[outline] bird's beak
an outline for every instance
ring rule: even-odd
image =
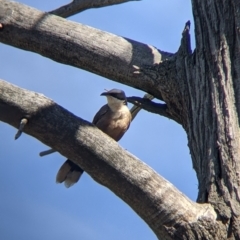
[[[104,92],[99,95],[101,96],[109,96],[109,93],[108,92]]]

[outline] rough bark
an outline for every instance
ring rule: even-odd
[[[196,49],[193,55],[185,58],[185,68],[186,90],[187,94],[185,100],[188,107],[187,115],[187,123],[185,127],[187,134],[194,167],[197,173],[199,184],[198,202],[210,202],[217,212],[219,221],[225,223],[226,228],[225,239],[240,239],[240,180],[239,176],[240,168],[239,156],[240,152],[239,143],[239,116],[240,112],[239,97],[240,70],[239,69],[240,50],[239,28],[240,26],[239,1],[209,1],[193,0],[193,12],[195,21]]]
[[[200,217],[195,212],[209,205],[194,204],[182,195],[183,204],[171,200],[176,193],[176,189],[131,155],[123,151],[120,147],[83,120],[75,117],[44,97],[31,109],[29,105],[19,104],[6,96],[1,99],[0,108],[10,111],[0,112],[0,119],[17,127],[22,117],[30,118],[25,131],[79,164],[96,180],[108,187],[127,202],[149,225],[160,239],[240,239],[240,196],[239,135],[240,95],[239,91],[240,75],[239,61],[240,55],[240,1],[214,0],[210,1],[192,0],[195,23],[196,50],[191,53],[189,33],[190,24],[186,23],[180,48],[176,54],[164,53],[150,46],[104,32],[29,8],[21,4],[0,0],[0,23],[3,27],[0,33],[0,41],[27,50],[36,52],[59,62],[84,69],[147,92],[157,98],[165,101],[166,105],[150,105],[161,115],[166,115],[182,125],[186,131],[193,163],[199,182],[198,203],[210,203],[218,215],[216,219],[210,209],[205,216],[200,210]],[[71,144],[71,152],[65,149],[67,139]],[[64,122],[64,117],[72,119],[72,125],[68,126],[67,121]],[[108,181],[107,172],[111,170],[112,184]],[[96,160],[93,167],[90,161],[84,162],[86,158]],[[34,97],[32,93],[24,94],[18,88],[17,93]],[[57,130],[69,128],[68,134]],[[63,122],[59,122],[56,118],[60,113]],[[48,137],[43,130],[44,126],[48,128]],[[126,189],[136,193],[132,197]],[[121,161],[116,161],[113,154],[118,156]],[[60,136],[59,141],[55,141],[56,134]],[[17,88],[10,86],[10,92]],[[98,133],[101,138],[95,139]],[[77,132],[77,139],[73,138]],[[93,144],[93,139],[98,143]],[[111,145],[111,150],[106,147]],[[53,119],[55,124],[51,125]],[[164,114],[159,113],[164,110]]]

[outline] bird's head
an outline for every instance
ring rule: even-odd
[[[112,90],[105,92],[102,93],[101,96],[106,96],[107,98],[108,103],[109,107],[113,110],[118,109],[124,105],[127,105],[127,101],[126,96],[124,91],[117,89],[112,89]]]

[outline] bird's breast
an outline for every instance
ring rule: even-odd
[[[124,106],[124,107],[115,112],[113,112],[106,114],[105,119],[106,120],[100,122],[97,125],[100,129],[112,138],[117,141],[119,141],[129,127],[131,120],[131,114],[128,108]],[[100,124],[103,123],[105,124]]]

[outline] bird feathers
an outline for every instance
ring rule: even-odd
[[[83,169],[82,169],[78,166],[68,159],[64,162],[64,163],[60,168],[58,172],[56,177],[56,181],[57,183],[61,183],[64,182],[65,186],[68,188],[72,186],[74,184],[79,180],[81,176],[84,171]]]
[[[93,119],[92,123],[96,125],[103,132],[116,141],[119,141],[125,133],[129,127],[131,122],[132,116],[126,104],[126,98],[125,93],[121,90],[113,89],[109,91],[101,94],[102,95],[107,97],[108,103],[100,108],[100,109],[96,114]],[[84,171],[77,165],[68,159],[61,167],[58,172],[55,180],[59,183],[65,182],[64,183],[66,187],[70,187],[79,180]]]

